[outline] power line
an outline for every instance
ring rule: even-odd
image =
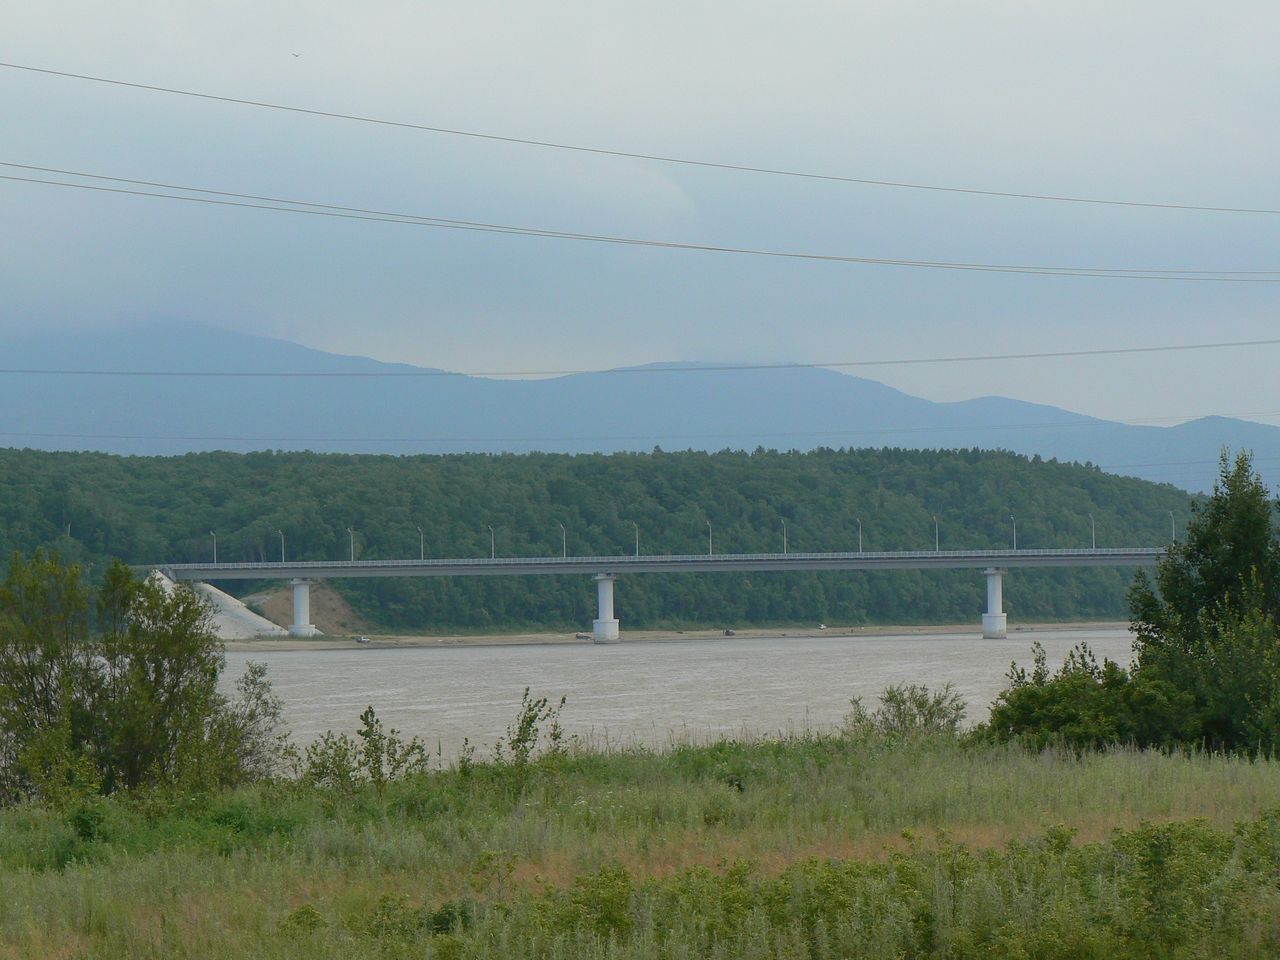
[[[1218,458],[1209,459],[1142,463],[1098,464],[1100,469],[1113,471],[1141,469],[1145,471],[1157,470],[1157,473],[1150,473],[1151,477],[1171,478],[1203,477],[1207,471],[1203,468],[1219,465]],[[1274,464],[1280,461],[1280,457],[1253,457],[1251,463],[1257,469],[1276,470],[1275,466],[1263,468],[1258,464]]]
[[[183,89],[5,62],[0,62],[0,67],[57,77],[80,80],[146,91],[332,119],[336,119],[457,137],[702,168],[810,180],[988,197],[1111,206],[1208,212],[1277,215],[1280,209],[1126,200],[996,190],[836,175],[739,163],[710,161],[655,153],[637,152],[437,126],[200,92]]]
[[[125,178],[72,170],[6,161],[0,161],[0,166],[85,179],[97,180],[243,200],[354,214],[381,219],[421,221],[426,224],[474,227],[497,231],[506,231],[580,239],[618,240],[611,237],[445,218],[261,195],[255,195],[132,178]],[[949,267],[971,266],[989,269],[1028,271],[1064,271],[1109,274],[1141,273],[1179,275],[1207,274],[1237,276],[1278,276],[1280,271],[1254,270],[1205,270],[1138,268],[1070,267],[1035,265],[989,264],[969,264],[922,261],[890,261],[894,263],[910,265],[926,263]],[[663,241],[628,241],[624,242],[647,242],[670,245]],[[53,183],[41,180],[32,182]]]
[[[1134,280],[1235,283],[1280,283],[1280,271],[1244,271],[1172,268],[1117,268],[940,261],[854,256],[660,240],[574,232],[398,213],[363,211],[358,208],[304,201],[258,198],[253,195],[191,187],[170,185],[162,188],[204,194],[194,196],[0,174],[0,180],[138,197],[147,197],[234,208],[245,208],[341,219],[588,242],[662,249],[849,264],[992,273]],[[68,171],[64,175],[151,185],[150,181],[133,181]],[[19,163],[0,165],[23,167]]]
[[[840,361],[787,362],[752,364],[684,364],[677,366],[646,366],[603,369],[512,370],[463,372],[424,368],[366,371],[213,371],[191,370],[133,370],[0,367],[0,375],[29,375],[52,376],[301,379],[412,379],[446,377],[540,377],[594,375],[687,373],[827,369],[938,364],[1110,356],[1280,345],[1280,338],[1268,339],[1056,351]]]
[[[1115,464],[1103,465],[1110,468],[1133,468],[1197,466],[1215,464],[1220,462],[1218,458],[1206,459],[1175,461]],[[1279,461],[1280,457],[1267,457],[1263,458],[1255,457],[1251,459],[1251,463]]]
[[[0,430],[0,436],[33,439],[56,439],[232,443],[273,443],[360,444],[383,443],[421,444],[472,443],[558,443],[666,441],[723,440],[757,441],[761,438],[806,438],[868,436],[892,434],[916,434],[953,433],[971,431],[1061,428],[1091,428],[1173,423],[1201,418],[1163,416],[1113,421],[1087,418],[1077,420],[1020,423],[868,428],[853,430],[813,431],[758,431],[747,433],[722,432],[674,434],[660,432],[626,435],[372,437],[317,437],[208,435],[201,436],[151,434],[103,434],[70,432],[8,431]],[[1222,415],[1239,418],[1262,417],[1280,417],[1280,410]]]

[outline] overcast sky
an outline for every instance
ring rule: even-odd
[[[1280,6],[1273,2],[750,2],[349,2],[8,2],[0,35],[0,60],[229,96],[519,137],[855,177],[1087,197],[1280,209]],[[604,367],[658,361],[827,361],[1120,347],[1279,337],[1280,285],[1162,282],[963,273],[634,248],[347,221],[0,182],[0,338],[35,328],[74,330],[148,320],[212,323],[336,351],[460,370]],[[634,237],[870,257],[1134,268],[1280,270],[1280,217],[1039,202],[783,178],[552,150],[292,114],[0,69],[0,160],[115,176],[428,215]],[[1118,419],[1227,413],[1280,423],[1279,347],[1180,354],[883,368],[858,371],[933,400],[1000,394]]]

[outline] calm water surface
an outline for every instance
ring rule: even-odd
[[[1011,660],[1030,666],[1030,643],[1038,639],[1055,666],[1075,644],[1086,640],[1098,656],[1129,662],[1132,636],[1124,629],[1082,629],[1019,632],[1005,640],[984,640],[969,634],[810,638],[742,638],[631,643],[333,650],[228,653],[227,686],[250,659],[265,662],[276,692],[284,698],[287,723],[296,740],[306,742],[325,730],[355,730],[361,710],[372,704],[384,722],[455,755],[464,737],[484,747],[505,733],[527,685],[535,696],[568,697],[562,720],[567,731],[617,743],[667,744],[671,739],[707,738],[726,733],[769,733],[807,728],[830,729],[839,724],[853,695],[870,705],[889,684],[914,682],[936,687],[950,680],[967,702],[969,722],[985,719],[990,702],[1001,689]]]

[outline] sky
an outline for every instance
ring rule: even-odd
[[[1279,210],[1280,7],[1272,2],[806,2],[401,2],[8,2],[0,61],[201,92],[506,136],[822,174],[1014,192]],[[149,322],[214,324],[330,350],[463,371],[603,368],[660,361],[825,362],[1139,347],[1280,337],[1280,284],[1176,282],[960,272],[646,248],[353,221],[84,191],[0,180],[0,338]],[[431,216],[647,239],[877,258],[1149,269],[1280,270],[1280,216],[1035,201],[783,177],[574,152],[295,114],[0,68],[0,162]],[[1141,355],[862,368],[856,372],[937,401],[1000,394],[1118,420],[1227,414],[1280,424],[1279,346]]]

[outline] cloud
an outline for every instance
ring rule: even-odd
[[[8,11],[1,59],[237,96],[500,134],[846,175],[1022,191],[1280,208],[1273,170],[1280,130],[1272,121],[1280,77],[1272,43],[1280,18],[1275,4],[1109,3],[591,3],[183,4],[20,4]],[[665,252],[313,219],[0,183],[0,280],[6,293],[0,335],[37,323],[83,328],[152,315],[285,335],[316,346],[445,366],[600,366],[691,357],[743,360],[798,359],[1035,348],[1263,336],[1274,326],[1275,288],[950,275]],[[0,126],[6,130],[6,159],[217,188],[455,217],[624,235],[864,255],[1013,262],[1274,269],[1280,218],[1069,206],[800,181],[562,152],[266,111],[0,70]],[[1206,405],[1241,410],[1277,407],[1266,376],[1239,376],[1268,358],[1212,358],[1158,365],[884,372],[893,384],[941,399],[1000,391],[1109,416],[1150,415],[1177,405],[1189,376]]]

